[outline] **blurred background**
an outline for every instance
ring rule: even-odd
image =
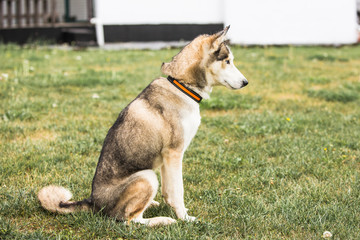
[[[233,44],[252,45],[282,45],[286,44],[305,45],[332,45],[353,44],[359,42],[359,26],[360,0],[258,0],[134,0],[130,1],[108,0],[0,0],[0,40],[4,43],[13,42],[22,44],[31,41],[49,41],[55,43],[67,43],[79,45],[103,45],[107,43],[126,42],[173,41],[183,40],[187,41],[202,33],[213,33],[227,25],[231,25],[230,38]]]

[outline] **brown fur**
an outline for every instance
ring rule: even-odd
[[[118,202],[109,215],[122,220],[127,220],[129,221],[139,215],[149,203],[151,201],[151,197],[158,188],[154,189],[152,185],[145,179],[139,179],[127,184],[121,195],[124,196],[120,198]]]
[[[173,57],[171,62],[162,64],[161,70],[165,75],[169,75],[188,86],[192,86],[198,89],[202,89],[208,84],[206,79],[205,68],[207,66],[213,62],[228,55],[229,53],[223,38],[220,36],[225,36],[228,30],[228,27],[222,31],[216,34],[212,35],[201,35],[196,38],[189,44],[182,49],[177,55]],[[215,53],[213,55],[209,54],[210,51]],[[215,55],[219,55],[218,57]]]

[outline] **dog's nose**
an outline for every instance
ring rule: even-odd
[[[243,86],[244,88],[247,84],[248,86],[248,81],[245,79],[243,82]]]

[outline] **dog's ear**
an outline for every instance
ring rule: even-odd
[[[228,58],[229,55],[229,51],[227,47],[226,48],[227,42],[228,41],[225,41],[221,43],[218,49],[214,53],[214,55],[218,61],[221,61],[227,58]]]
[[[230,25],[226,27],[221,31],[212,35],[211,36],[212,43],[211,44],[211,48],[215,50],[218,50],[221,44],[226,41],[226,35],[230,27]]]
[[[161,72],[166,75],[170,75],[171,77],[172,73],[170,63],[165,63],[163,62],[161,66]]]

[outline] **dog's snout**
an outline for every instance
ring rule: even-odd
[[[247,86],[248,85],[248,81],[245,79],[243,82],[243,87]]]

